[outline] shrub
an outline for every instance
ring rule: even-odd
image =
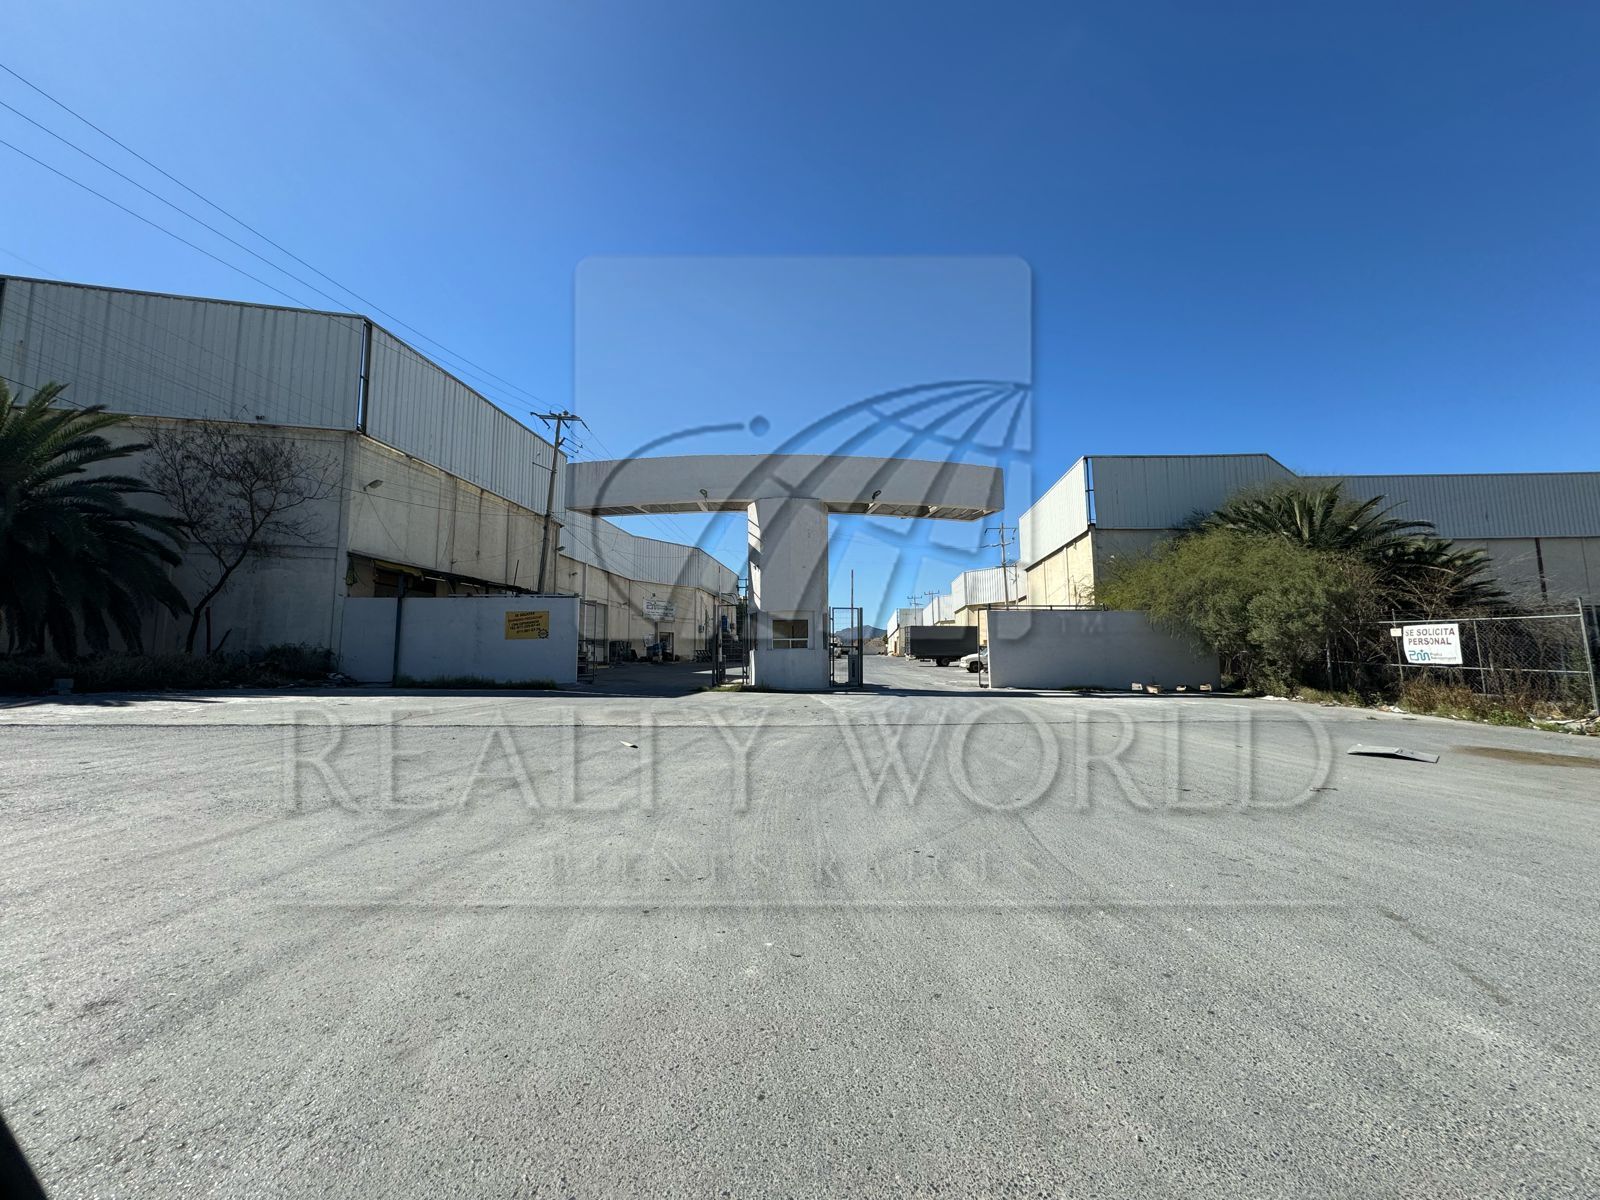
[[[0,658],[0,694],[11,695],[25,695],[41,693],[49,689],[54,679],[61,677],[65,668],[58,662],[39,656],[9,656]]]
[[[1494,695],[1485,695],[1459,683],[1440,680],[1427,675],[1407,679],[1399,686],[1399,704],[1409,712],[1472,720],[1501,725],[1523,726],[1534,720],[1552,721],[1576,715],[1559,704],[1528,691],[1513,689]]]
[[[268,672],[293,680],[322,680],[337,670],[338,658],[329,648],[303,643],[282,643],[269,646],[251,661]]]
[[[213,689],[232,686],[273,687],[302,682],[323,682],[336,667],[337,659],[326,647],[287,644],[270,647],[253,657],[196,656],[183,653],[151,654],[108,654],[67,661],[51,656],[0,656],[0,694],[23,695],[46,693],[57,678],[72,678],[74,691],[83,693]]]
[[[1176,539],[1143,558],[1114,563],[1097,596],[1111,608],[1146,610],[1157,625],[1195,638],[1217,651],[1229,678],[1267,691],[1286,692],[1303,679],[1324,677],[1321,668],[1332,648],[1362,637],[1382,618],[1372,568],[1347,554],[1310,548],[1284,539],[1215,528]]]
[[[548,690],[557,689],[559,685],[551,679],[535,679],[505,682],[471,675],[422,678],[400,675],[395,677],[393,685],[398,688],[454,690]]]

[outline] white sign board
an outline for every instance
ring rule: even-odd
[[[669,621],[675,619],[675,603],[668,601],[664,601],[652,598],[645,602],[644,607],[645,616],[650,619],[658,621]]]
[[[1403,626],[1402,646],[1407,663],[1422,665],[1462,665],[1459,625],[1455,623],[1437,624],[1411,624]]]

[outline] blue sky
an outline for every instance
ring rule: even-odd
[[[1600,421],[1600,8],[1590,5],[1364,5],[518,4],[278,3],[251,6],[81,3],[8,11],[1,59],[362,295],[554,406],[573,403],[573,279],[579,262],[596,255],[1011,255],[1033,269],[1037,487],[1082,453],[1268,451],[1303,471],[1595,470]],[[0,269],[131,287],[284,302],[284,298],[172,241],[0,147]],[[182,220],[0,109],[0,135],[177,229]],[[583,413],[617,450],[663,431],[658,407],[619,399]],[[0,96],[155,186],[166,186],[3,74]],[[710,395],[684,421],[712,420],[729,399]],[[185,235],[243,263],[246,258],[192,226]],[[330,301],[275,275],[290,294],[320,308]],[[1030,498],[1012,487],[1012,519]]]

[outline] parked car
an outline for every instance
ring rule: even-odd
[[[977,652],[963,656],[957,662],[970,673],[978,673],[988,670],[987,662],[988,650],[987,646],[983,646]]]

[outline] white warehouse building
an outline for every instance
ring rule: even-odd
[[[911,627],[943,624],[977,626],[979,630],[979,645],[986,645],[988,640],[988,611],[997,608],[1021,606],[1027,602],[1025,573],[1017,563],[1004,567],[978,568],[962,572],[952,579],[949,593],[936,594],[921,608],[900,608],[893,613],[886,634],[886,653],[902,657],[905,652],[905,630]]]
[[[1195,515],[1210,512],[1239,491],[1283,482],[1343,483],[1348,496],[1362,500],[1380,495],[1397,518],[1431,522],[1440,536],[1486,552],[1499,583],[1515,600],[1534,605],[1600,601],[1600,472],[1540,473],[1299,476],[1267,454],[1157,456],[1087,456],[1079,459],[1019,520],[1020,552],[1030,604],[1071,605],[1093,603],[1096,586],[1116,557],[1144,553]]]
[[[592,657],[602,660],[659,643],[687,658],[711,630],[716,604],[737,592],[737,574],[698,548],[636,536],[603,519],[563,511],[564,454],[435,363],[366,317],[0,276],[0,377],[22,398],[49,381],[69,384],[65,399],[135,417],[135,429],[202,421],[228,423],[257,437],[290,439],[325,466],[331,486],[312,514],[313,535],[249,560],[207,613],[209,645],[244,650],[290,641],[340,649],[347,597],[484,595],[532,591],[537,581],[550,472],[557,472],[545,592],[579,596],[580,635]],[[146,644],[151,650],[180,647],[188,624],[158,610],[151,615]],[[176,579],[187,596],[196,596],[194,566],[187,560]],[[137,457],[118,466],[128,474],[141,473]]]

